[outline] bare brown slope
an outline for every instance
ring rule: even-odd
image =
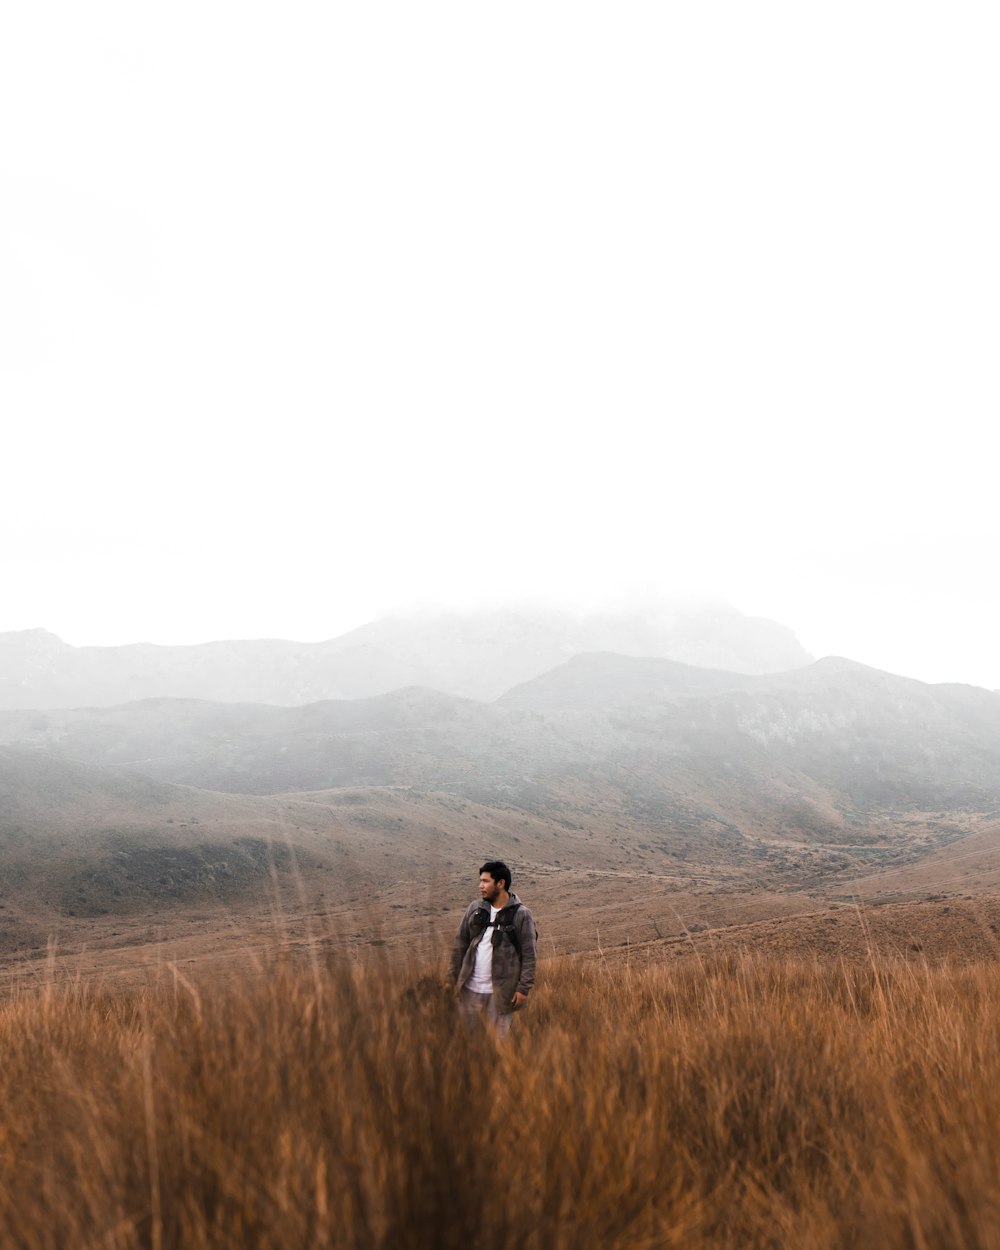
[[[334,930],[351,947],[379,941],[440,950],[472,890],[480,862],[498,855],[514,865],[519,891],[542,912],[547,955],[677,931],[683,926],[798,911],[809,904],[749,880],[726,840],[706,839],[679,859],[644,843],[641,830],[624,818],[610,826],[481,805],[455,795],[394,788],[348,789],[262,798],[207,793],[52,758],[41,752],[3,748],[0,755],[0,951],[38,951],[54,933],[62,948],[90,948],[96,967],[161,958],[163,942],[185,958],[204,959],[274,943],[276,915],[281,917],[281,941],[302,945]],[[780,879],[790,866],[776,855],[771,876]]]
[[[53,930],[72,941],[145,941],[150,926],[177,937],[196,916],[200,935],[266,924],[275,905],[285,914],[344,918],[350,942],[371,939],[375,915],[393,915],[393,933],[423,933],[430,914],[463,906],[482,860],[499,855],[516,866],[520,880],[546,900],[608,910],[607,931],[617,933],[621,923],[644,932],[652,896],[713,883],[714,890],[745,885],[722,844],[705,843],[702,859],[687,854],[682,866],[655,850],[635,847],[641,837],[634,826],[619,820],[611,837],[600,826],[477,804],[456,795],[400,789],[352,789],[262,798],[217,794],[153,782],[141,776],[55,759],[43,752],[0,747],[0,946],[9,950],[40,947]],[[590,942],[600,921],[590,917],[568,927],[573,950]]]
[[[847,965],[868,965],[885,958],[959,966],[1000,960],[1000,894],[990,892],[978,895],[928,897],[919,901],[879,905],[846,903],[800,910],[796,913],[770,916],[745,922],[692,927],[663,939],[607,944],[597,953],[604,959],[641,966],[669,961],[693,959],[703,961],[747,953],[757,957],[811,961],[841,960]]]
[[[970,833],[946,847],[931,852],[915,863],[885,870],[870,877],[845,881],[845,887],[861,899],[872,902],[924,898],[929,895],[978,894],[1000,890],[1000,812],[986,813],[972,822]]]

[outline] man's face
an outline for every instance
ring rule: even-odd
[[[482,899],[494,905],[501,890],[500,884],[494,880],[492,876],[485,872],[480,874],[479,885]]]

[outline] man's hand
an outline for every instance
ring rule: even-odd
[[[512,1001],[512,1007],[515,1011],[526,1006],[529,997],[525,994],[520,992],[515,992]]]

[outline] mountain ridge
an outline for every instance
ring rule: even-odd
[[[624,805],[647,804],[654,823],[694,804],[725,823],[773,821],[792,803],[815,831],[864,820],[874,811],[954,806],[980,809],[1000,804],[1000,696],[974,687],[931,685],[860,666],[815,664],[772,675],[730,674],[653,659],[599,654],[579,656],[488,704],[415,686],[360,700],[331,700],[290,707],[188,700],[149,700],[107,708],[0,713],[0,742],[19,743],[85,762],[134,768],[157,780],[215,791],[258,795],[353,786],[401,785],[458,792],[470,799],[520,804],[548,812],[566,785],[597,793],[602,787]]]
[[[728,673],[663,659],[600,652],[578,655],[490,703],[410,686],[372,697],[287,706],[158,697],[112,707],[0,712],[0,952],[40,947],[46,923],[97,923],[102,917],[171,915],[184,927],[207,907],[219,925],[268,910],[274,890],[296,891],[294,865],[299,865],[306,907],[328,908],[327,890],[359,917],[372,898],[399,910],[408,905],[404,864],[445,875],[452,905],[465,894],[459,868],[499,855],[544,884],[551,907],[572,907],[560,901],[568,880],[578,901],[602,899],[602,882],[614,883],[614,919],[602,911],[601,933],[659,932],[646,913],[652,905],[673,907],[683,893],[685,916],[731,916],[802,908],[815,892],[843,891],[881,867],[918,888],[925,877],[900,871],[950,843],[979,833],[976,868],[992,864],[1000,806],[1000,695],[960,684],[929,685],[833,657],[771,675]]]
[[[73,647],[45,629],[0,634],[0,709],[41,709],[113,705],[156,696],[205,698],[214,701],[299,705],[330,698],[353,699],[384,693],[405,686],[423,686],[486,702],[580,652],[607,650],[636,655],[660,655],[683,662],[750,672],[771,672],[812,661],[787,627],[715,605],[709,608],[594,614],[579,618],[567,613],[492,612],[380,618],[323,643],[302,643],[277,639],[216,641],[184,646],[133,643],[118,647]]]

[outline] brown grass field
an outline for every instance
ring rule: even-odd
[[[854,963],[728,954],[639,967],[616,960],[553,959],[507,1043],[459,1027],[435,965],[334,957],[316,950],[296,956],[182,970],[175,963],[126,984],[65,976],[53,960],[46,981],[10,984],[0,1013],[0,1245],[11,1250],[257,1250],[457,1248],[548,1250],[757,1249],[1000,1247],[1000,967],[988,960],[962,967],[897,961],[874,953]]]

